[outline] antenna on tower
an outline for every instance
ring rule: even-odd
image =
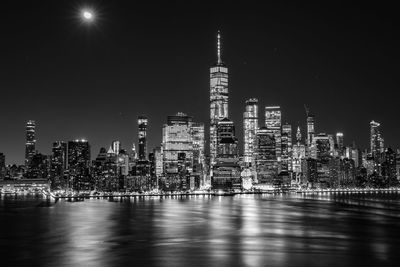
[[[217,40],[217,60],[218,64],[221,64],[222,63],[221,56],[221,43],[220,38],[221,40],[220,32],[218,29]]]
[[[306,113],[307,118],[309,115],[309,109],[306,105],[305,103],[304,106]]]

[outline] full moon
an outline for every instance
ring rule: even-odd
[[[94,20],[93,19],[93,13],[90,11],[84,10],[82,13],[84,19],[88,21]]]

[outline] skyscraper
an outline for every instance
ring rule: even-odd
[[[282,156],[281,167],[282,171],[292,171],[292,129],[291,125],[286,123],[282,127],[281,145],[282,149]]]
[[[67,161],[67,143],[63,141],[54,141],[52,147],[52,152],[50,164],[50,176],[51,184],[52,188],[56,188],[58,189],[67,187],[66,181],[64,178],[64,173],[66,169]]]
[[[0,180],[4,179],[6,170],[5,159],[5,155],[2,153],[0,153]]]
[[[205,156],[205,131],[204,124],[202,123],[192,123],[191,130],[193,145],[193,173],[199,178],[199,182],[204,185],[205,181],[206,175],[205,169],[206,171]]]
[[[274,134],[274,136],[276,147],[276,152],[277,162],[281,161],[281,150],[282,152],[281,143],[281,111],[279,106],[266,106],[265,109],[265,127],[269,130]]]
[[[215,164],[215,159],[217,155],[217,132],[218,122],[224,118],[228,117],[228,69],[222,61],[221,56],[221,37],[218,31],[217,40],[217,63],[213,65],[210,69],[210,159],[211,165]]]
[[[120,141],[116,140],[114,140],[111,145],[113,151],[115,155],[118,155],[120,151],[121,147],[121,145]]]
[[[339,132],[337,133],[336,134],[336,140],[337,148],[339,152],[339,155],[343,155],[344,149],[344,137],[343,133]]]
[[[370,149],[372,157],[376,158],[377,157],[382,153],[384,152],[384,140],[380,132],[380,123],[373,121],[371,121],[370,124]]]
[[[2,153],[0,153],[0,169],[5,168],[6,164],[5,166],[5,155]]]
[[[333,150],[334,144],[334,139],[332,135],[328,135],[324,133],[319,134],[314,136],[312,143],[312,153],[311,155],[313,159],[316,159],[317,165],[317,182],[320,184],[318,185],[324,187],[329,185],[331,179],[330,174],[330,166],[329,164],[332,157]]]
[[[308,112],[307,113],[307,140],[306,145],[309,147],[311,147],[315,133],[314,125],[315,121],[315,116],[312,114]]]
[[[67,165],[67,146],[66,142],[62,141],[55,141],[57,142],[53,142],[52,148],[51,165],[51,170],[50,168],[52,178],[55,178],[52,182],[54,186],[63,186],[63,184],[59,184],[62,182],[62,178]]]
[[[35,121],[33,120],[29,120],[26,125],[26,136],[25,155],[25,165],[28,167],[35,153],[35,146],[36,142],[35,137]]]
[[[194,154],[194,160],[199,164],[203,165],[205,160],[205,156],[204,152],[205,148],[205,139],[204,124],[202,123],[192,123],[191,128],[192,137]]]
[[[88,167],[90,163],[90,146],[88,141],[84,139],[80,140],[68,141],[68,162],[68,168],[70,168],[78,165]]]
[[[162,143],[163,167],[163,171],[170,189],[186,189],[187,181],[187,175],[191,175],[193,168],[193,143],[191,131],[192,117],[186,115],[186,114],[180,112],[175,115],[167,117],[167,123],[163,127]]]
[[[69,186],[75,189],[90,189],[89,176],[89,166],[91,157],[90,154],[90,146],[87,140],[81,139],[83,140],[79,140],[69,141],[68,144],[67,160],[69,173],[70,177]]]
[[[255,138],[256,132],[258,128],[258,101],[255,97],[246,101],[246,107],[243,116],[244,141],[244,161],[247,165],[254,164],[254,152]]]
[[[302,161],[306,156],[306,148],[304,144],[302,142],[302,137],[300,129],[298,126],[296,136],[297,141],[295,145],[293,145],[292,154],[293,159],[292,162],[292,166],[296,179],[297,182],[300,182],[301,173],[303,172],[302,167]]]
[[[276,147],[275,136],[273,131],[265,127],[262,127],[258,129],[256,136],[256,145],[255,149],[256,163],[256,167],[257,179],[258,183],[266,184],[272,186],[273,182],[277,177],[278,171],[278,164],[276,154]]]
[[[155,164],[155,174],[157,178],[161,176],[163,171],[162,151],[162,149],[161,147],[157,147],[153,149]]]
[[[241,175],[240,166],[238,163],[239,159],[238,154],[238,142],[235,136],[235,128],[233,122],[228,119],[229,118],[225,118],[218,122],[217,135],[217,154],[216,161],[213,167],[211,185],[213,190],[230,190],[241,189]]]
[[[139,148],[138,155],[139,160],[146,160],[147,154],[147,129],[148,121],[147,117],[143,116],[139,116],[138,119],[138,144]]]

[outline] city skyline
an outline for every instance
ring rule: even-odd
[[[194,31],[178,31],[178,25],[170,32],[172,38],[167,45],[163,42],[156,43],[146,50],[147,59],[132,60],[139,55],[136,50],[130,51],[125,45],[121,46],[129,59],[122,58],[122,52],[114,54],[105,50],[118,46],[112,43],[111,23],[104,19],[99,25],[102,29],[86,29],[66,32],[73,37],[80,36],[82,41],[67,39],[66,45],[57,41],[65,32],[54,32],[55,24],[49,28],[54,35],[44,36],[46,29],[43,19],[39,20],[38,37],[54,43],[55,47],[41,42],[42,47],[25,48],[21,45],[11,49],[16,35],[8,29],[6,33],[11,36],[3,51],[23,52],[4,56],[6,66],[8,62],[12,67],[2,73],[11,74],[1,80],[1,86],[5,91],[0,114],[3,124],[0,136],[0,152],[6,155],[7,164],[15,163],[22,164],[24,159],[25,125],[28,120],[36,120],[36,149],[45,154],[50,154],[51,144],[58,140],[88,139],[92,146],[92,155],[96,155],[101,147],[107,146],[114,140],[119,140],[124,148],[129,149],[134,141],[137,146],[136,118],[144,113],[149,119],[148,134],[148,151],[161,144],[161,129],[167,115],[184,112],[199,122],[205,123],[207,135],[209,119],[208,103],[209,93],[208,69],[215,60],[215,34],[220,28],[223,42],[223,58],[229,67],[229,103],[230,119],[235,123],[240,150],[243,150],[243,138],[242,119],[246,100],[253,97],[259,99],[259,121],[265,121],[262,112],[265,106],[280,105],[282,113],[282,125],[287,122],[296,130],[299,123],[304,139],[306,135],[304,103],[316,117],[316,132],[343,133],[345,146],[354,140],[360,148],[369,148],[369,122],[375,120],[381,123],[386,147],[399,148],[398,127],[391,106],[395,104],[395,98],[387,98],[385,93],[395,90],[394,73],[375,70],[381,62],[386,70],[397,57],[393,50],[387,50],[379,57],[372,52],[371,73],[378,73],[372,78],[361,64],[352,62],[364,55],[357,50],[351,58],[349,52],[358,45],[365,48],[372,46],[374,52],[381,51],[381,44],[375,39],[366,46],[361,42],[336,49],[322,49],[323,41],[311,46],[316,37],[307,36],[310,40],[300,38],[300,48],[304,49],[308,43],[312,51],[296,51],[287,40],[297,35],[285,34],[286,26],[274,26],[265,32],[262,28],[235,29],[227,24],[217,22],[212,12],[211,20],[203,25],[197,25],[189,18],[185,18]],[[61,49],[69,53],[77,53],[72,60],[78,59],[83,68],[61,56],[53,58],[54,49]],[[141,46],[154,39],[146,32],[140,32],[137,36]],[[79,71],[84,71],[82,81],[75,79],[65,84],[65,79],[69,74],[74,75]],[[72,28],[76,26],[68,20],[57,19],[56,26]],[[147,74],[150,70],[162,80],[158,83],[151,80]],[[343,69],[331,68],[330,59],[334,65],[341,62]],[[345,74],[344,64],[350,64],[352,72]],[[339,61],[328,56],[328,52],[341,56]],[[19,34],[29,36],[29,26]],[[344,45],[346,39],[338,37],[337,42]],[[65,14],[74,13],[74,9],[64,9]],[[60,66],[61,70],[50,70],[53,65]],[[106,73],[105,78],[99,78],[97,73]],[[236,43],[245,37],[243,46]],[[115,18],[114,23],[128,18]],[[223,18],[233,21],[231,17],[225,14]],[[160,18],[154,22],[158,27],[161,22]],[[338,26],[342,33],[351,33]],[[148,60],[155,61],[157,65],[148,64]],[[380,33],[376,37],[387,34],[388,30]],[[323,33],[317,33],[319,37],[328,37]],[[244,14],[249,17],[248,10],[243,9]],[[362,19],[364,14],[354,13]],[[334,91],[344,85],[344,90]],[[291,15],[296,8],[289,8]],[[260,12],[254,16],[260,20]],[[330,60],[318,60],[320,56]],[[378,8],[376,16],[382,15]],[[196,36],[197,42],[190,40]],[[153,98],[148,94],[152,90]],[[11,27],[25,26],[18,24]],[[125,27],[121,31],[129,31]],[[300,27],[295,30],[302,32]],[[115,93],[115,98],[109,96]]]

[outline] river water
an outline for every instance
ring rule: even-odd
[[[395,265],[400,262],[400,194],[370,194],[336,194],[308,195],[295,194],[279,195],[257,195],[174,197],[153,197],[125,199],[87,199],[82,202],[70,202],[61,200],[56,203],[44,200],[39,196],[0,196],[0,247],[2,266],[15,265],[44,266],[260,266],[381,266]]]

